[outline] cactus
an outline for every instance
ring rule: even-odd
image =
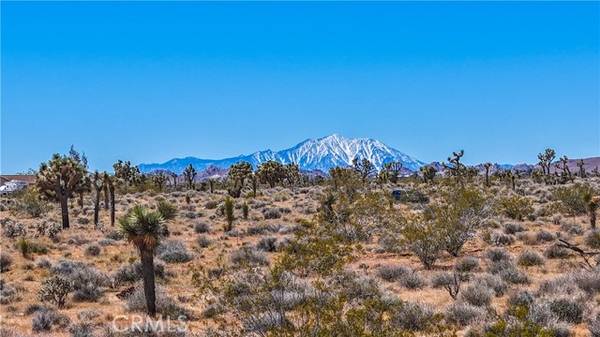
[[[56,275],[44,280],[38,294],[41,301],[46,302],[50,302],[55,305],[59,308],[63,308],[65,304],[68,294],[73,291],[73,284],[67,279],[63,277]]]

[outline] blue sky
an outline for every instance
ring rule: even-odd
[[[424,161],[444,160],[450,152],[464,147],[466,162],[532,162],[544,147],[551,146],[572,158],[600,155],[600,6],[598,2],[578,3],[174,3],[42,3],[2,1],[1,78],[2,82],[1,167],[3,174],[35,168],[55,152],[66,152],[71,144],[86,152],[93,168],[108,169],[117,158],[139,162],[160,162],[179,156],[219,158],[270,148],[274,150],[286,148],[306,139],[336,133],[351,137],[373,137]]]

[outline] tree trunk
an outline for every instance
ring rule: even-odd
[[[79,205],[81,209],[83,209],[84,199],[84,194],[83,192],[79,192]]]
[[[63,229],[69,228],[70,226],[69,222],[68,205],[68,199],[66,196],[62,196],[61,198],[60,196],[60,202],[62,217],[62,225]]]
[[[99,218],[100,198],[100,189],[96,187],[95,192],[94,211],[94,225],[97,227],[99,223]]]
[[[105,183],[103,188],[104,192],[104,206],[105,210],[108,210],[109,208],[109,197],[108,188],[106,184]]]
[[[114,226],[115,222],[115,194],[114,187],[110,186],[109,185],[110,199],[111,205],[110,216],[111,226]]]
[[[156,316],[155,295],[155,279],[153,257],[153,252],[146,250],[140,250],[141,259],[143,276],[144,290],[145,295],[148,314],[152,317]]]
[[[589,214],[590,226],[593,231],[596,227],[596,209],[590,209],[589,212]]]

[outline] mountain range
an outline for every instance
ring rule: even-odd
[[[137,165],[141,172],[148,173],[155,171],[166,170],[179,174],[190,164],[198,171],[203,171],[209,168],[227,169],[231,165],[241,161],[249,162],[255,168],[265,161],[274,160],[284,164],[296,163],[302,171],[321,171],[326,172],[331,168],[337,166],[341,167],[350,166],[354,158],[369,159],[379,171],[385,163],[394,161],[403,163],[403,168],[409,171],[416,171],[426,163],[391,147],[377,140],[368,138],[348,138],[335,134],[326,137],[315,139],[308,139],[290,148],[279,151],[265,150],[246,155],[221,159],[204,159],[193,157],[177,158],[169,160],[163,163],[141,164]]]

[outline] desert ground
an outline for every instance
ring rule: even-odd
[[[255,197],[247,185],[233,203],[233,226],[228,232],[224,206],[228,190],[219,187],[212,193],[205,188],[187,189],[183,184],[158,190],[116,192],[116,224],[110,226],[110,214],[101,197],[98,227],[93,223],[94,194],[85,193],[82,206],[74,196],[69,202],[71,227],[62,230],[59,204],[45,201],[40,213],[28,211],[24,195],[3,197],[0,215],[2,226],[1,336],[389,336],[600,336],[600,273],[595,253],[600,250],[600,235],[590,228],[590,217],[580,192],[582,185],[598,193],[600,177],[578,178],[560,184],[546,184],[529,177],[519,177],[514,188],[501,177],[493,177],[488,188],[480,175],[464,183],[465,188],[443,176],[426,183],[417,177],[401,178],[395,183],[370,181],[335,184],[328,179],[296,186],[260,186]],[[159,201],[175,206],[176,216],[164,222],[168,229],[155,252],[158,312],[187,331],[154,332],[116,331],[114,323],[128,328],[134,314],[145,315],[138,250],[119,233],[119,220],[137,203],[155,210]],[[464,233],[464,244],[454,256],[438,246],[433,263],[427,268],[415,252],[420,249],[413,240],[420,240],[421,223],[430,206],[453,202],[461,189],[470,189],[482,196],[481,214],[462,214],[460,221],[474,224]],[[73,282],[63,306],[41,296],[44,281],[57,275]],[[402,190],[400,198],[393,199],[392,190]],[[433,228],[430,240],[436,240],[439,229]],[[321,333],[311,334],[317,325]]]

